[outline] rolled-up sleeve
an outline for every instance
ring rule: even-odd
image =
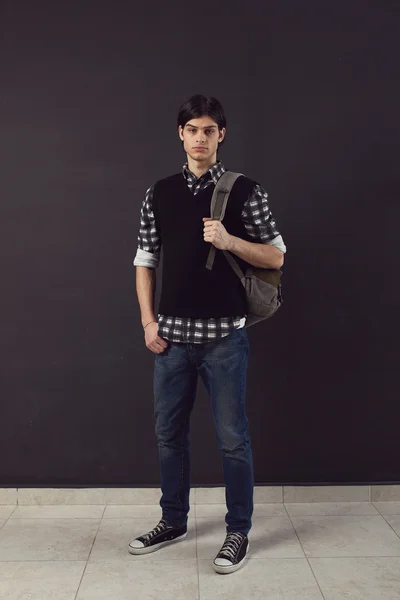
[[[136,256],[133,262],[134,266],[140,266],[150,268],[157,268],[160,260],[161,244],[160,234],[157,225],[152,205],[154,190],[154,185],[147,190],[142,206],[140,218],[140,227],[138,237],[138,244]]]
[[[286,246],[280,233],[277,228],[276,223],[269,206],[268,195],[266,191],[257,183],[245,203],[242,214],[242,219],[249,236],[253,238],[255,243],[263,243],[272,245],[276,247],[284,253],[286,253]]]

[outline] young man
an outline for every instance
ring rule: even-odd
[[[133,554],[143,554],[157,550],[164,545],[183,540],[187,534],[190,487],[189,421],[195,399],[198,376],[202,379],[210,396],[219,448],[221,452],[226,492],[226,538],[213,564],[217,573],[231,573],[242,566],[249,548],[248,536],[252,523],[254,478],[251,445],[245,408],[245,394],[248,357],[248,343],[246,329],[246,304],[243,286],[222,252],[217,252],[212,271],[205,269],[211,243],[219,250],[229,250],[244,270],[248,264],[258,267],[281,268],[286,248],[270,211],[266,193],[260,185],[243,176],[238,178],[231,192],[223,224],[209,218],[212,193],[225,168],[217,158],[217,152],[226,135],[226,121],[222,105],[214,98],[193,95],[181,108],[178,117],[178,132],[188,158],[181,173],[159,181],[148,190],[142,208],[137,254],[134,263],[137,268],[137,291],[146,346],[155,356],[154,391],[155,428],[158,444],[161,475],[161,496],[162,519],[154,529],[132,541],[128,550]],[[163,282],[158,316],[154,311],[155,272],[163,248]]]

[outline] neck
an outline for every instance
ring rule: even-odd
[[[206,172],[217,163],[217,158],[216,154],[206,161],[194,161],[189,155],[187,156],[188,168],[190,172],[198,178],[202,176]]]

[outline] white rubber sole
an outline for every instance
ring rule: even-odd
[[[225,566],[216,565],[214,561],[213,563],[213,567],[216,573],[223,574],[229,574],[234,572],[238,570],[243,566],[246,559],[249,551],[250,545],[248,544],[246,555],[238,564],[230,566]]]
[[[130,553],[134,555],[141,555],[150,553],[154,552],[158,550],[164,546],[168,545],[182,541],[187,537],[187,532],[181,536],[178,537],[173,540],[168,540],[152,546],[140,548],[134,548],[131,546],[128,547]]]

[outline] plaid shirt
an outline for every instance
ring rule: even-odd
[[[178,316],[168,316],[158,314],[159,336],[173,342],[196,343],[204,343],[217,340],[244,326],[246,314],[235,317],[230,317],[207,319],[182,318]],[[264,243],[274,245],[284,252],[286,248],[282,238],[277,229],[269,207],[267,194],[261,186],[256,184],[251,194],[244,204],[242,219],[248,235],[252,237],[256,243]],[[138,239],[138,249],[134,262],[134,266],[144,266],[150,268],[157,268],[160,259],[161,245],[152,205],[154,185],[147,190],[142,207],[140,229]],[[188,169],[187,162],[183,168],[183,175],[191,192],[195,195],[212,184],[216,185],[219,179],[226,170],[223,163],[219,161],[204,174],[200,178],[196,178]]]

